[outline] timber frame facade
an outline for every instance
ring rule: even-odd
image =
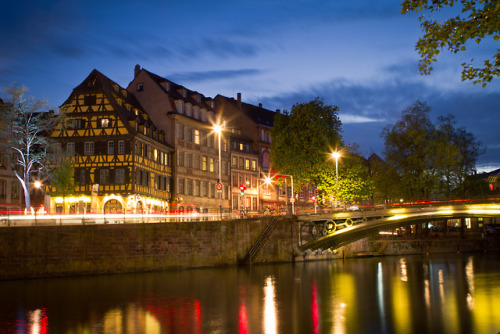
[[[65,121],[52,132],[51,137],[57,141],[57,149],[63,157],[71,159],[75,172],[74,178],[76,185],[75,194],[67,200],[53,195],[51,206],[58,212],[62,211],[65,204],[64,212],[93,213],[148,213],[168,211],[171,198],[172,176],[172,159],[173,149],[167,145],[165,132],[157,127],[132,94],[94,69],[83,82],[75,88],[64,104],[67,108]],[[53,194],[55,189],[49,189]]]

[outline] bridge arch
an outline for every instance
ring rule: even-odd
[[[411,212],[406,212],[402,210],[376,218],[372,220],[366,220],[366,215],[361,218],[357,223],[352,226],[347,226],[341,229],[337,230],[311,241],[301,245],[298,247],[301,252],[319,250],[336,249],[384,230],[388,230],[427,222],[439,220],[469,218],[477,218],[500,217],[500,204],[482,204],[480,205],[467,205],[439,207],[420,208]],[[325,226],[327,225],[325,220]]]

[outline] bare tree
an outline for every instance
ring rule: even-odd
[[[60,113],[57,115],[53,112],[44,112],[48,105],[47,101],[41,100],[36,100],[32,97],[26,94],[28,90],[25,86],[18,86],[14,84],[5,89],[8,97],[4,104],[0,104],[0,147],[9,153],[15,175],[21,184],[24,194],[26,208],[29,212],[31,206],[30,191],[29,187],[32,174],[43,174],[45,167],[47,154],[47,150],[50,145],[50,138],[46,135],[55,125],[59,121]]]

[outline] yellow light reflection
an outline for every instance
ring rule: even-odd
[[[406,281],[395,279],[393,282],[392,292],[393,302],[393,309],[398,311],[393,312],[394,316],[394,333],[405,333],[412,328],[412,314],[410,309],[409,296],[408,285]]]
[[[275,289],[275,282],[273,277],[269,275],[266,279],[264,287],[264,312],[263,333],[277,333],[277,321],[276,312]]]
[[[406,282],[408,281],[407,270],[406,259],[402,258],[400,260],[400,267],[401,275],[400,280]]]
[[[390,217],[387,219],[391,221],[394,220],[399,220],[404,219],[408,217],[408,215],[396,215],[391,217]]]
[[[349,274],[338,274],[334,282],[336,295],[332,297],[332,305],[333,303],[332,313],[333,333],[346,333],[346,327],[347,317],[349,306],[355,304],[355,284],[353,276]]]

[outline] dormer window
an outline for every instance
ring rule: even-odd
[[[110,120],[108,119],[101,119],[100,122],[100,127],[103,128],[108,128],[110,125]]]
[[[170,86],[171,88],[170,82],[166,81],[164,85],[166,91],[170,91]]]
[[[184,107],[184,102],[180,100],[178,100],[177,103],[177,109],[179,110],[177,110],[179,114],[183,114],[184,110],[183,111]]]
[[[191,117],[192,117],[192,105],[189,103],[187,103],[186,106],[186,116]]]
[[[195,106],[194,109],[194,113],[193,111],[194,117],[197,120],[201,119],[200,118],[200,110],[198,106]]]
[[[137,86],[137,91],[143,91],[144,89],[144,84],[142,83],[138,83]]]
[[[182,95],[185,99],[187,96],[187,91],[184,87],[182,90]]]

